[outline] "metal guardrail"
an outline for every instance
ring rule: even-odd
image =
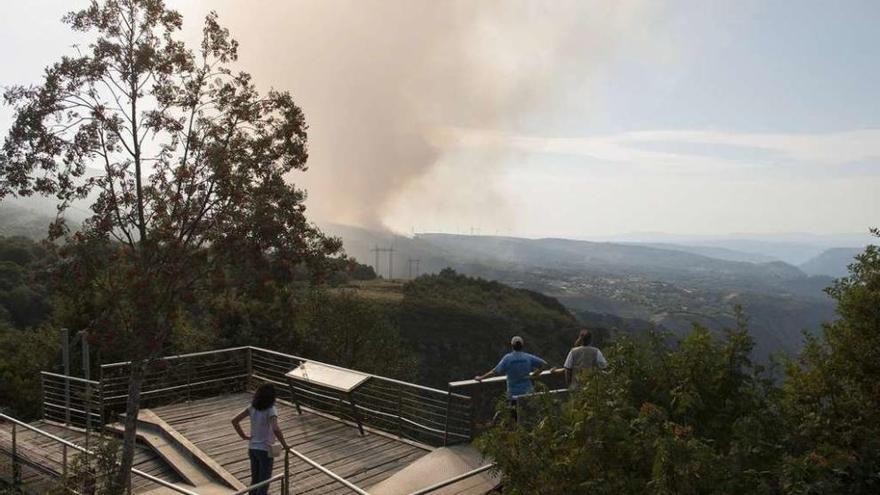
[[[464,480],[486,471],[495,467],[495,463],[491,463],[462,474],[437,483],[411,493],[407,495],[424,495]]]
[[[54,473],[65,478],[68,474],[68,468],[69,460],[68,449],[91,456],[95,456],[95,453],[79,445],[5,414],[0,414],[0,421],[12,423],[10,456],[13,464],[13,484],[20,483],[19,474],[18,464],[26,461],[18,453],[18,428],[24,428],[61,445],[62,449],[62,460],[61,471]],[[282,495],[288,495],[290,477],[289,472],[289,453],[285,454],[284,473],[278,474],[265,481],[247,487],[234,493],[233,495],[241,495],[248,494],[254,489],[269,485],[278,481],[283,481]],[[131,473],[180,494],[187,495],[200,495],[198,492],[185,488],[152,475],[133,467]],[[47,466],[34,466],[45,471]]]
[[[353,392],[354,408],[360,418],[352,418],[352,406],[335,394],[323,388],[300,382],[295,383],[296,400],[309,407],[341,417],[355,420],[360,419],[364,424],[392,434],[436,446],[471,440],[471,412],[470,399],[464,395],[427,387],[369,373],[363,373],[371,378]],[[253,381],[270,382],[280,386],[279,395],[292,401],[285,373],[305,362],[309,362],[338,369],[345,368],[267,349],[250,347],[250,374]]]
[[[48,372],[41,372],[41,382],[43,398],[42,405],[44,418],[68,425],[74,425],[90,430],[92,425],[103,425],[101,397],[101,384],[95,381]]]
[[[18,465],[25,460],[18,455],[18,428],[25,428],[62,446],[62,461],[61,472],[55,473],[63,476],[67,475],[69,460],[68,449],[91,456],[95,456],[95,453],[83,447],[12,417],[4,414],[0,414],[0,420],[12,423],[11,440],[11,455],[13,466],[13,485],[21,481],[15,477],[20,476]],[[132,474],[139,476],[159,485],[184,495],[199,495],[199,494],[151,475],[136,468],[131,468]],[[46,466],[35,466],[41,469],[46,469]]]
[[[450,391],[454,390],[463,393],[468,393],[472,404],[471,414],[472,428],[472,436],[475,437],[495,424],[495,415],[499,402],[506,397],[506,376],[494,376],[480,381],[473,379],[454,381],[448,384]],[[544,370],[530,378],[535,382],[542,383],[552,390],[565,388],[564,381],[564,375],[560,369]]]
[[[355,392],[356,410],[364,424],[382,431],[437,446],[471,441],[479,429],[475,398],[455,391],[473,385],[502,383],[505,377],[495,377],[479,382],[468,380],[450,383],[446,391],[365,372],[371,379]],[[293,355],[257,347],[244,346],[232,348],[163,357],[152,362],[145,375],[141,395],[145,404],[197,398],[232,389],[250,390],[259,382],[270,382],[279,385],[279,396],[288,395],[288,384],[284,375],[301,363],[309,362],[339,369],[345,368]],[[130,361],[102,365],[99,382],[44,372],[44,412],[46,418],[73,425],[77,418],[83,418],[82,423],[102,425],[112,420],[124,404],[127,397]],[[305,405],[345,418],[352,411],[349,405],[340,404],[340,398],[317,387],[297,383],[297,399]],[[360,495],[368,493],[293,449],[285,456],[285,472],[237,493],[244,494],[255,488],[284,480],[282,493],[286,495],[289,485],[289,454],[294,455]],[[491,469],[490,464],[418,491],[412,495],[426,494]],[[199,495],[134,469],[132,473],[186,495]],[[66,417],[59,421],[59,410]]]
[[[279,385],[279,395],[283,397],[290,395],[285,374],[303,362],[309,362],[340,369],[345,368],[293,355],[256,347],[245,346],[233,348],[163,357],[152,361],[148,366],[141,389],[142,407],[209,396],[221,392],[252,389],[259,382],[270,382]],[[385,432],[435,446],[466,442],[474,438],[471,397],[450,390],[446,391],[368,373],[371,379],[353,393],[356,413],[364,424]],[[92,381],[44,372],[44,418],[88,428],[112,422],[124,411],[129,386],[130,362],[117,362],[100,366],[100,381]],[[297,398],[309,407],[347,419],[354,419],[352,409],[341,402],[335,394],[310,384],[298,383],[296,387]]]

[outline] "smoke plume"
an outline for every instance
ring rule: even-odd
[[[514,228],[510,204],[496,185],[496,179],[513,159],[505,150],[466,152],[447,146],[444,129],[486,129],[510,132],[552,133],[589,116],[592,103],[588,97],[595,68],[623,45],[639,40],[646,10],[639,1],[551,1],[336,0],[244,2],[228,1],[173,5],[185,14],[187,31],[193,32],[206,9],[214,9],[241,43],[240,64],[261,86],[290,90],[304,110],[310,127],[310,170],[290,178],[308,189],[311,215],[319,220],[373,227],[386,226],[402,231],[453,229],[481,225],[485,231]]]

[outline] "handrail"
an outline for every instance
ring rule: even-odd
[[[453,484],[457,482],[471,477],[495,467],[495,463],[490,463],[462,474],[437,483],[408,494],[409,495],[423,495],[437,490]]]
[[[95,386],[100,386],[100,382],[67,375],[58,374],[53,372],[41,371],[40,374],[64,380],[68,380],[82,383]]]
[[[378,375],[373,374],[357,370],[353,370],[335,365],[297,356],[259,347],[251,346],[246,346],[252,350],[294,359],[305,362],[309,362],[341,370],[352,371],[356,371],[367,376],[389,382],[414,388],[446,396],[449,392],[438,389]],[[458,394],[453,394],[455,397],[463,399],[470,399],[470,397]]]
[[[162,388],[148,390],[141,392],[141,396],[147,396],[190,387],[207,384],[220,382],[247,377],[250,375],[245,374],[241,375],[231,375],[209,380],[205,380]],[[108,396],[103,399],[110,401],[128,397],[127,393],[118,395]]]
[[[7,415],[0,413],[0,419],[7,421],[32,431],[36,433],[75,450],[88,455],[95,455],[93,452],[69,441]],[[184,495],[201,495],[197,493],[178,486],[172,483],[168,482],[135,468],[131,468],[131,473],[142,477],[159,485],[170,489]]]
[[[447,383],[450,388],[456,388],[484,383],[494,383],[506,380],[506,376],[495,376],[480,380],[471,379],[451,382]],[[551,376],[560,372],[554,369],[542,371],[539,375],[529,375],[532,380],[540,377]]]
[[[244,350],[249,348],[252,346],[240,346],[238,347],[227,348],[214,350],[172,355],[168,356],[164,356],[154,359],[157,360],[174,360],[184,358],[199,357],[199,356]],[[102,368],[106,368],[123,366],[131,364],[131,361],[124,361],[120,362],[110,363],[101,365]]]
[[[230,495],[242,495],[249,494],[252,490],[264,487],[269,485],[277,481],[286,477],[285,473],[281,473],[261,482],[257,483],[235,492]]]
[[[369,495],[369,493],[348,481],[301,453],[290,447],[288,451],[307,463],[316,468],[333,479],[360,495]]]
[[[163,360],[173,360],[215,354],[238,351],[248,349],[288,358],[292,358],[301,361],[310,362],[338,369],[349,370],[339,366],[273,350],[254,346],[240,346],[237,347],[175,355],[157,358]],[[374,374],[358,371],[359,372],[374,378],[389,382],[407,386],[434,393],[445,395],[449,392],[438,389]],[[112,363],[102,365],[102,368],[109,368],[130,365],[132,361],[125,361]],[[458,398],[469,399],[467,396],[455,394]]]
[[[20,426],[75,450],[93,456],[93,452],[60,437],[0,412],[0,419]],[[331,478],[345,486],[359,495],[370,495],[370,494],[312,459],[292,448],[288,448],[286,452],[294,455]],[[484,472],[494,467],[494,462],[480,467],[413,492],[407,495],[423,495]],[[131,468],[131,473],[183,495],[200,495],[200,494],[161,479],[135,468]],[[287,468],[287,462],[285,462],[285,472],[276,475],[266,480],[235,492],[231,495],[245,495],[255,489],[267,486],[282,479],[287,484],[291,482]]]

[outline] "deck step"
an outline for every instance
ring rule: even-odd
[[[201,493],[207,489],[214,490],[206,493],[231,493],[230,490],[241,490],[247,487],[170,425],[149,409],[142,409],[138,416],[137,438],[151,448],[177,472],[186,483],[199,488]],[[123,424],[116,423],[107,427],[121,434],[124,430]],[[160,489],[156,489],[156,494],[163,493]]]
[[[455,446],[439,448],[413,462],[390,477],[366,490],[372,495],[404,495],[430,486],[481,467],[488,462],[476,448],[468,445],[459,445]],[[441,489],[434,491],[431,495],[482,495],[496,488],[499,483],[498,477],[490,470],[478,474]]]

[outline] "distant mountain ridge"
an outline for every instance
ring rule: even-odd
[[[846,276],[848,273],[847,266],[854,262],[854,257],[863,251],[862,249],[852,248],[833,248],[827,250],[805,262],[799,266],[801,270],[810,275],[823,275],[838,278]]]
[[[760,253],[736,250],[727,248],[708,245],[692,245],[669,243],[647,243],[625,242],[624,244],[634,244],[649,247],[682,251],[722,260],[731,261],[757,263],[765,263],[779,261],[783,261],[778,258]]]
[[[510,286],[536,291],[557,299],[578,315],[591,319],[598,315],[612,315],[617,318],[650,322],[679,334],[687,333],[693,323],[700,323],[715,331],[732,327],[735,321],[733,307],[741,304],[751,318],[757,358],[763,359],[775,352],[793,353],[801,348],[803,331],[817,331],[821,323],[835,318],[832,302],[822,290],[833,281],[830,277],[809,275],[796,266],[780,261],[758,262],[719,259],[666,245],[662,246],[547,238],[535,239],[495,236],[472,236],[445,234],[418,234],[411,238],[390,233],[337,225],[324,227],[325,232],[342,237],[346,251],[365,264],[376,265],[375,248],[394,248],[392,260],[387,252],[379,252],[377,273],[384,277],[410,278],[416,275],[412,261],[418,260],[419,273],[437,272],[448,266],[460,273],[498,281]],[[389,261],[393,261],[393,271],[389,270]]]

